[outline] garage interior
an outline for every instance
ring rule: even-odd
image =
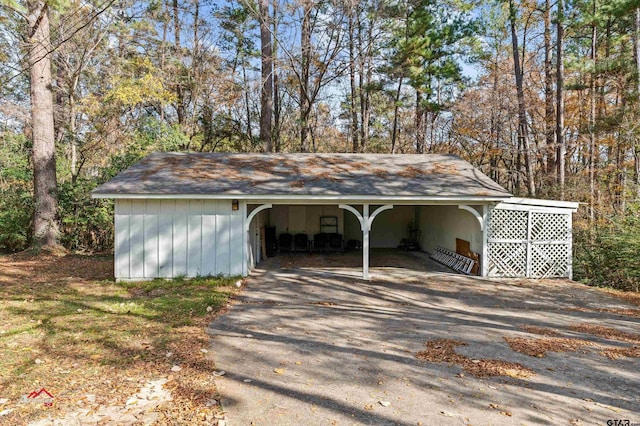
[[[270,257],[309,254],[315,260],[303,260],[304,265],[312,262],[351,265],[362,265],[363,230],[357,217],[351,212],[338,205],[308,205],[276,204],[256,214],[250,225],[250,240],[249,261],[252,267]],[[440,272],[448,270],[428,257],[438,246],[453,251],[460,250],[460,245],[480,259],[482,251],[483,234],[478,221],[473,215],[455,205],[431,204],[427,205],[395,205],[391,208],[380,212],[372,223],[370,234],[371,267],[393,267],[398,260],[392,253],[411,252],[424,253],[422,263]],[[361,215],[363,210],[363,205],[352,205]],[[247,206],[249,213],[260,205],[251,205]],[[370,211],[375,212],[379,205],[370,205]],[[481,215],[482,206],[472,206]],[[327,256],[340,257],[342,261],[327,258]],[[479,266],[472,271],[477,275]]]

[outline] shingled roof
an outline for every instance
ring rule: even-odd
[[[265,154],[181,153],[156,153],[150,155],[93,191],[93,196],[107,198],[133,196],[167,197],[188,195],[227,198],[253,198],[277,196],[290,196],[297,199],[307,196],[327,197],[331,196],[412,197],[479,198],[508,198],[512,195],[469,163],[454,155],[427,154],[423,155],[345,154]]]

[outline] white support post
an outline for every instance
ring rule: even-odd
[[[363,208],[363,221],[362,225],[363,237],[363,280],[369,280],[369,235],[370,231],[369,214],[369,205],[364,203]]]
[[[354,214],[360,223],[363,234],[363,280],[370,280],[369,273],[370,245],[370,232],[373,221],[380,212],[387,210],[392,209],[394,205],[385,205],[378,208],[370,216],[369,211],[369,204],[363,204],[363,215],[354,208],[352,206],[341,204],[339,208],[347,210]]]
[[[249,264],[248,266],[249,258],[249,247],[250,241],[248,232],[242,232],[243,238],[243,261],[242,274],[244,277],[248,276],[249,270]],[[241,203],[242,217],[242,229],[245,230],[248,225],[246,223],[247,219],[246,214],[247,208],[247,204],[244,202]]]

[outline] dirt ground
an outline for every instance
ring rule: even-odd
[[[328,424],[415,425],[502,425],[521,424],[578,425],[607,424],[607,420],[620,419],[640,423],[640,406],[638,358],[640,354],[640,310],[637,297],[591,288],[566,280],[482,279],[451,274],[425,257],[390,250],[372,253],[372,282],[361,281],[358,254],[324,256],[299,254],[270,259],[249,277],[246,289],[227,313],[217,318],[208,329],[212,337],[211,358],[226,374],[216,380],[229,425],[324,425]]]

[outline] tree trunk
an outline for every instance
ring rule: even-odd
[[[312,4],[311,0],[303,0],[303,18],[301,32],[301,65],[300,98],[300,148],[301,152],[309,152],[310,144],[309,117],[310,111],[309,86],[311,53],[311,18],[310,16]]]
[[[391,151],[392,155],[396,153],[397,145],[397,134],[398,122],[399,104],[401,93],[402,86],[402,82],[403,78],[401,76],[399,79],[395,97],[394,98],[394,115],[392,132]]]
[[[241,64],[243,80],[244,94],[245,112],[246,110],[247,136],[250,144],[250,148],[252,151],[254,142],[253,133],[253,126],[251,110],[251,106],[249,92],[249,83],[247,74],[246,69],[247,65],[244,56],[241,60]]]
[[[280,152],[281,148],[280,135],[280,116],[281,108],[280,104],[278,71],[277,50],[277,43],[278,27],[277,14],[278,0],[273,0],[272,3],[273,14],[272,23],[272,58],[273,80],[273,118],[272,139],[274,146],[276,152]]]
[[[180,68],[182,61],[181,32],[181,25],[179,11],[178,0],[173,0],[172,6],[173,8],[174,40],[176,52]],[[176,111],[178,124],[182,125],[185,119],[184,96],[184,89],[181,75],[182,71],[179,67],[176,72],[178,73],[176,87]]]
[[[419,88],[416,92],[415,120],[416,132],[416,153],[420,154],[424,153],[424,145],[426,136],[425,132],[424,113],[424,109],[422,105],[422,94]]]
[[[560,197],[563,201],[565,197],[565,168],[566,146],[564,138],[564,66],[563,62],[564,56],[563,50],[564,36],[564,11],[563,0],[558,0],[557,9],[557,36],[556,75],[556,134],[557,156],[557,179],[560,189]]]
[[[490,177],[495,181],[499,183],[499,174],[498,170],[500,146],[500,131],[501,127],[499,124],[499,103],[497,98],[498,94],[499,81],[498,66],[498,52],[496,52],[496,57],[492,65],[492,90],[490,112],[491,110],[490,137],[490,144],[493,144],[492,149],[489,150],[490,154]]]
[[[34,175],[34,204],[33,235],[32,248],[54,249],[58,247],[60,230],[57,219],[58,207],[56,169],[52,86],[50,30],[48,5],[41,1],[29,1],[28,6],[28,24],[30,33],[28,38],[32,129],[33,133],[33,149],[32,156]]]
[[[259,0],[260,26],[261,48],[262,81],[261,88],[261,108],[260,131],[260,139],[265,145],[265,152],[273,152],[272,131],[273,101],[273,70],[272,61],[273,59],[269,9],[269,0]]]
[[[169,21],[163,16],[161,45],[160,46],[160,70],[165,77],[166,69],[165,65],[166,63],[166,49],[168,30]],[[160,119],[160,121],[163,122],[165,118],[165,110],[164,106],[161,102],[158,104]],[[167,16],[169,15],[168,6],[167,2],[162,1],[163,5],[164,15]]]
[[[352,4],[349,9],[348,24],[348,36],[349,58],[349,71],[350,93],[350,101],[349,105],[350,109],[350,113],[352,144],[352,152],[356,153],[360,151],[359,137],[358,114],[356,106],[357,89],[356,84],[356,68],[354,23],[354,5]]]
[[[518,144],[524,152],[525,167],[527,182],[527,188],[530,196],[535,196],[536,192],[531,152],[528,137],[528,133],[527,112],[524,94],[523,81],[523,72],[521,67],[516,28],[516,15],[515,6],[512,0],[509,1],[510,11],[509,15],[510,21],[515,78],[517,91],[518,107],[518,128],[517,130],[519,143]]]
[[[369,21],[366,41],[362,39],[362,27],[361,14],[358,10],[357,20],[359,53],[359,74],[360,76],[358,89],[360,97],[360,133],[361,151],[366,153],[369,137],[369,125],[371,113],[370,89],[372,78],[372,54],[370,47],[365,52],[361,46],[369,46],[373,43],[373,37],[372,32],[373,28],[373,24]]]
[[[550,0],[546,0],[544,14],[544,65],[545,75],[544,79],[545,89],[545,127],[546,149],[547,154],[546,163],[546,173],[550,174],[555,168],[554,142],[555,128],[554,121],[555,115],[553,83],[552,49],[551,42],[551,35]]]
[[[68,130],[71,137],[71,162],[70,166],[71,170],[72,183],[75,183],[79,175],[78,158],[77,152],[78,148],[77,122],[76,99],[75,93],[76,93],[78,81],[78,76],[74,76],[69,88],[68,99],[69,110],[68,117]]]
[[[640,102],[640,7],[637,7],[634,12],[633,46],[636,72],[636,102]],[[634,159],[634,182],[636,187],[635,196],[636,201],[640,201],[640,142],[637,137],[634,141],[633,151]]]
[[[199,37],[200,25],[200,0],[192,0],[192,7],[194,11],[193,24],[193,36],[191,60],[191,80],[188,84],[189,91],[189,95],[192,100],[196,100],[200,98],[200,91],[202,86],[200,78],[200,71],[202,68],[202,62],[203,58],[200,54],[200,41]],[[189,121],[189,141],[191,141],[198,132],[198,118],[199,112],[197,111],[192,111],[190,120]],[[194,110],[197,108],[197,100],[194,103]]]
[[[592,69],[590,80],[590,101],[589,124],[589,166],[588,170],[589,174],[589,219],[592,224],[595,219],[596,188],[595,181],[595,172],[596,164],[595,160],[596,144],[595,126],[596,112],[596,73],[597,51],[597,28],[595,18],[595,14],[597,6],[596,0],[593,0],[593,10],[594,16],[592,24],[591,45],[591,52],[590,57]]]

